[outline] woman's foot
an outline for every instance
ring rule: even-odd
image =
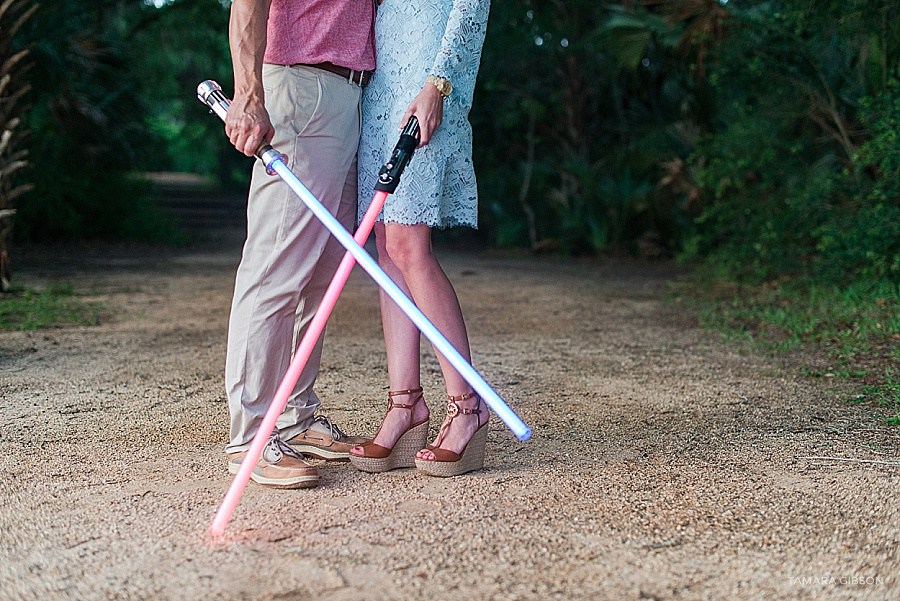
[[[430,415],[429,410],[425,402],[421,386],[415,389],[389,392],[388,409],[378,430],[371,442],[385,448],[391,449],[399,438],[412,426],[428,421]],[[349,450],[352,455],[356,449],[358,455],[362,449],[360,445]]]
[[[420,450],[416,455],[416,460],[429,461],[443,461],[445,457],[436,457],[435,450],[442,456],[447,456],[439,451],[446,451],[455,455],[462,454],[469,442],[478,430],[488,423],[490,414],[487,406],[473,390],[472,392],[457,396],[449,396],[447,416],[434,443],[427,448]]]
[[[388,404],[385,416],[373,440],[364,444],[351,448],[349,452],[351,463],[360,470],[368,472],[381,472],[399,468],[414,466],[416,450],[421,448],[427,436],[429,412],[422,393],[422,387],[415,389],[389,392]]]

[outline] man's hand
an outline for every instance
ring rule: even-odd
[[[261,145],[271,142],[275,132],[262,98],[258,94],[236,95],[228,110],[225,122],[225,130],[231,142],[237,150],[248,156],[254,156]]]
[[[418,120],[420,129],[420,141],[418,149],[428,144],[435,130],[441,125],[443,116],[443,98],[437,88],[432,83],[426,83],[422,90],[412,102],[401,120],[398,129],[403,129],[411,117],[415,116]]]
[[[266,41],[266,28],[271,0],[234,0],[231,7],[231,17],[229,23],[229,40],[235,77],[234,86],[234,99],[230,105],[225,122],[225,130],[235,148],[248,156],[254,156],[260,146],[271,141],[274,135],[274,130],[264,103],[264,94],[262,80],[262,67]]]

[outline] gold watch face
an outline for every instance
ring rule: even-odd
[[[443,97],[448,97],[452,93],[453,87],[450,81],[445,78],[440,77],[432,75],[428,79],[436,88]]]

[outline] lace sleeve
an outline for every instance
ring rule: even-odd
[[[440,49],[435,59],[431,73],[449,80],[454,85],[454,93],[458,90],[464,99],[471,99],[479,66],[482,49],[486,33],[490,4],[490,0],[453,0],[453,5],[441,43]]]

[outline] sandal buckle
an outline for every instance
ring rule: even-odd
[[[449,401],[447,407],[447,414],[450,419],[454,418],[459,414],[460,410],[459,406],[453,401]]]

